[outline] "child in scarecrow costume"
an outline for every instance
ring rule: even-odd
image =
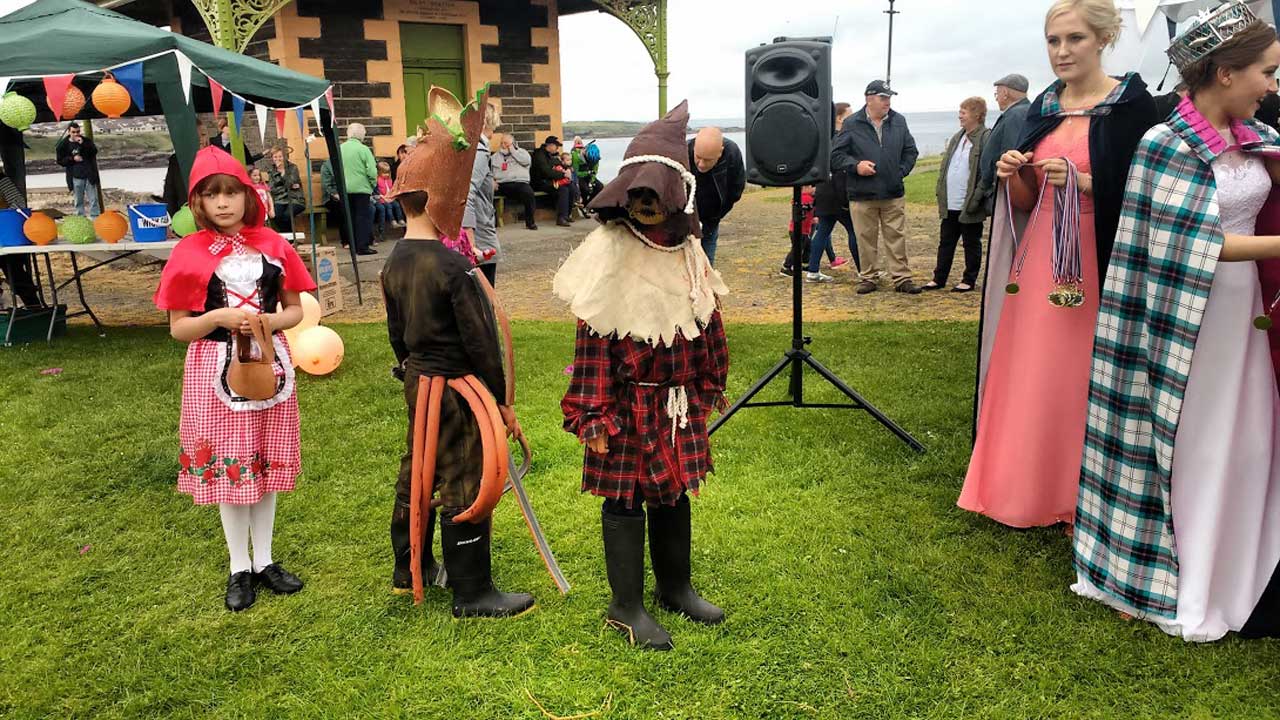
[[[389,339],[398,364],[394,374],[402,379],[409,418],[408,447],[401,461],[390,531],[395,564],[392,584],[399,592],[413,588],[416,600],[422,600],[422,587],[440,576],[430,550],[436,521],[436,508],[440,506],[444,568],[453,594],[453,616],[505,617],[520,614],[534,605],[532,595],[501,593],[492,584],[490,558],[490,514],[502,491],[494,466],[506,467],[504,429],[519,432],[512,410],[493,401],[506,396],[506,373],[494,310],[481,274],[467,258],[450,247],[450,240],[459,237],[487,96],[487,88],[465,110],[449,92],[433,87],[429,95],[430,124],[401,166],[389,198],[399,200],[407,216],[406,238],[391,252],[381,277],[385,297]],[[429,402],[419,405],[420,392],[429,393]]]
[[[696,240],[698,224],[694,210],[694,179],[688,167],[686,102],[641,130],[628,147],[619,174],[590,204],[601,223],[568,258],[555,276],[554,289],[578,319],[572,380],[562,403],[564,427],[586,445],[582,489],[603,498],[602,521],[606,568],[613,595],[606,621],[642,647],[665,650],[672,648],[671,636],[646,610],[643,599],[646,508],[649,522],[649,544],[659,606],[705,624],[721,623],[724,612],[699,596],[691,586],[691,529],[689,492],[695,492],[712,467],[706,421],[712,409],[723,409],[728,353],[716,296],[728,291]]]

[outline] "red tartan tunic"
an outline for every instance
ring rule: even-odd
[[[572,380],[562,402],[565,429],[586,441],[606,431],[609,435],[608,452],[600,455],[585,448],[582,490],[604,498],[631,501],[638,497],[652,505],[673,505],[686,490],[695,493],[707,473],[713,471],[707,433],[707,419],[711,409],[723,409],[729,358],[721,317],[717,310],[697,339],[689,341],[679,337],[669,346],[655,346],[626,337],[594,335],[583,321],[578,322]],[[688,394],[688,424],[678,429],[672,443],[672,419],[666,414],[669,388],[683,386]]]

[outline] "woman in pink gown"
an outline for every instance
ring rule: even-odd
[[[1004,154],[996,166],[1001,181],[985,283],[978,380],[975,445],[958,506],[1017,528],[1073,523],[1085,429],[1091,359],[1102,274],[1114,236],[1127,168],[1141,135],[1156,122],[1154,104],[1139,75],[1111,78],[1102,71],[1101,52],[1114,41],[1121,17],[1109,0],[1057,0],[1049,10],[1045,28],[1050,60],[1059,79],[1032,103],[1019,147]]]

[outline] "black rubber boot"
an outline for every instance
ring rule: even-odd
[[[724,619],[724,612],[698,595],[691,585],[691,521],[690,502],[686,494],[673,506],[658,506],[649,508],[649,549],[656,582],[656,595],[659,606],[666,610],[679,613],[696,622],[711,625],[720,624]]]
[[[395,563],[393,573],[393,589],[397,591],[408,591],[412,590],[409,505],[396,502],[390,526],[391,541]],[[422,562],[425,586],[439,585],[443,586],[442,569],[433,556],[432,546],[436,521],[436,510],[432,509],[427,518]]]
[[[453,591],[452,614],[457,618],[476,617],[499,618],[516,616],[532,608],[535,602],[533,596],[527,593],[505,593],[496,589],[492,582],[490,548],[490,523],[488,519],[480,523],[455,523],[446,517],[442,522],[443,553],[449,584]]]
[[[607,623],[624,634],[633,645],[654,650],[671,650],[673,646],[671,636],[647,611],[644,605],[644,555],[645,519],[643,514],[633,516],[614,514],[602,510],[602,532],[608,580],[612,591],[612,599],[607,612]]]

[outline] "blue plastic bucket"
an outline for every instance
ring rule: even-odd
[[[128,206],[130,226],[134,242],[162,242],[167,240],[168,229],[171,220],[165,204],[136,204]]]
[[[25,236],[23,230],[24,223],[30,216],[30,211],[25,209],[5,209],[0,211],[0,246],[23,246],[32,244]]]

